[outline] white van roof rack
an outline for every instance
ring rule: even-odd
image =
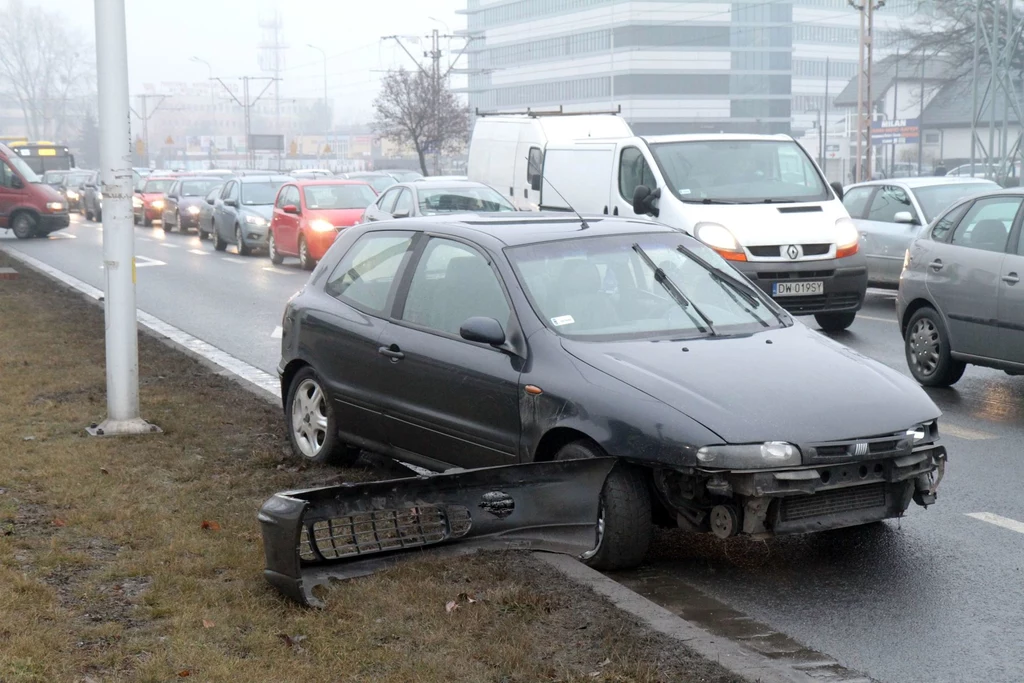
[[[519,115],[532,117],[559,116],[600,115],[616,115],[621,114],[621,104],[614,110],[580,111],[564,111],[563,106],[560,104],[557,110],[535,110],[529,107],[525,110],[509,111],[482,111],[477,107],[474,114],[478,117],[494,116]]]

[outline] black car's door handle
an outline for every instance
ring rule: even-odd
[[[1016,272],[1011,272],[1001,278],[1006,283],[1010,285],[1014,285],[1018,283],[1020,279]]]
[[[932,270],[937,271],[941,270],[945,266],[940,259],[936,259],[930,263],[929,266]]]
[[[392,345],[379,347],[378,352],[392,360],[393,363],[404,358],[404,353],[400,351],[399,347],[393,343]]]

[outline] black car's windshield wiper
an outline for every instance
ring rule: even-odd
[[[713,321],[698,308],[694,303],[689,300],[671,279],[650,257],[638,243],[633,243],[632,248],[653,272],[655,280],[662,285],[673,299],[688,316],[700,332],[716,335],[713,325]],[[691,307],[696,316],[690,312]],[[707,327],[701,324],[700,319]]]
[[[712,278],[718,283],[736,300],[735,295],[731,292],[737,292],[752,308],[743,308],[765,327],[770,326],[764,320],[751,309],[761,307],[762,303],[752,290],[752,286],[745,283],[734,277],[719,270],[698,255],[685,249],[682,245],[678,245],[676,250],[707,270]],[[771,314],[781,323],[785,323],[782,319],[773,309]]]

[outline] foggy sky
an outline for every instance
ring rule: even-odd
[[[143,84],[165,81],[205,82],[210,74],[206,66],[189,60],[193,54],[211,63],[215,77],[264,76],[257,60],[257,47],[264,35],[258,24],[261,16],[270,17],[276,5],[282,16],[284,42],[290,46],[285,53],[281,94],[293,97],[321,97],[323,92],[323,59],[321,53],[306,46],[309,42],[323,48],[328,54],[328,99],[335,99],[336,123],[362,122],[370,119],[372,102],[381,74],[371,72],[399,66],[414,67],[411,59],[392,41],[380,41],[382,35],[427,36],[434,27],[445,33],[465,28],[465,16],[454,13],[467,5],[461,0],[126,0],[130,88],[133,95],[142,90]],[[96,41],[92,0],[27,0],[27,4],[36,4],[62,15],[92,43]],[[423,48],[408,44],[413,54],[422,59]]]

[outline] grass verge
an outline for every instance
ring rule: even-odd
[[[22,277],[0,282],[0,566],[0,681],[393,681],[535,682],[540,681],[733,681],[724,669],[647,630],[588,590],[581,589],[526,554],[497,553],[443,560],[429,556],[336,587],[329,594],[325,611],[303,609],[284,600],[262,580],[262,542],[254,514],[274,490],[380,477],[372,464],[346,470],[299,467],[288,451],[279,410],[156,340],[140,335],[140,379],[143,415],[165,431],[159,436],[104,438],[86,437],[84,426],[105,416],[103,319],[101,309],[0,254],[0,266],[13,265]]]

